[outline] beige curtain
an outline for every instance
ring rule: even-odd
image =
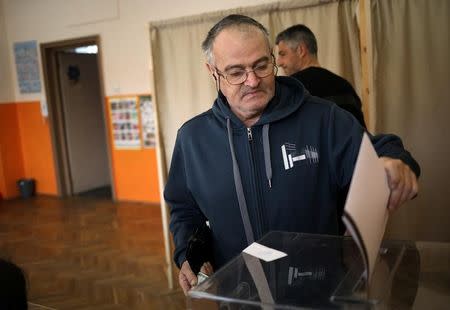
[[[450,241],[450,205],[448,177],[450,173],[450,133],[449,126],[450,106],[449,25],[450,0],[373,0],[371,9],[373,33],[375,101],[377,113],[376,128],[378,132],[392,132],[400,135],[422,167],[422,175],[420,181],[421,190],[419,196],[392,216],[388,228],[388,237],[401,239]]]
[[[237,13],[251,16],[267,27],[273,40],[277,33],[296,23],[303,23],[311,27],[317,36],[319,48],[319,59],[322,65],[339,74],[344,76],[355,85],[359,86],[361,77],[358,32],[355,14],[357,1],[331,1],[308,0],[304,1],[284,1],[262,6],[247,8],[243,8],[155,23],[150,25],[151,37],[152,57],[155,76],[155,84],[156,102],[159,112],[160,126],[164,147],[166,164],[170,161],[177,130],[186,120],[210,108],[216,95],[213,81],[209,75],[204,64],[205,60],[200,46],[208,30],[219,20],[230,13]]]

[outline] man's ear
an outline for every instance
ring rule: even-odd
[[[299,56],[302,57],[306,56],[308,54],[308,50],[306,46],[303,42],[302,42],[298,44],[296,51]]]
[[[206,66],[208,70],[212,76],[215,81],[217,82],[216,70],[215,69],[211,64],[207,63],[205,63]]]
[[[205,63],[205,64],[207,68],[211,75],[212,74],[214,77],[215,71],[214,67],[210,64],[209,63]]]

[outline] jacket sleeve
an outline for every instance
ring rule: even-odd
[[[182,140],[180,137],[180,132],[178,132],[168,177],[164,192],[164,197],[170,208],[170,229],[173,235],[173,239],[175,247],[174,256],[174,261],[180,269],[182,263],[186,260],[186,250],[188,240],[198,227],[205,226],[206,218],[200,210],[188,187],[188,182],[186,176],[186,159],[183,151]]]
[[[421,172],[419,164],[417,162],[406,149],[405,149],[401,140],[398,136],[391,134],[380,134],[375,136],[369,135],[373,145],[379,157],[388,157],[396,159],[399,159],[409,166],[414,173],[419,177]]]

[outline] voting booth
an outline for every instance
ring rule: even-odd
[[[448,281],[450,273],[449,267],[450,247],[447,243],[428,244],[424,243],[418,244],[408,241],[383,241],[374,270],[368,283],[367,273],[360,250],[351,237],[318,235],[283,232],[270,232],[257,243],[269,248],[286,253],[283,257],[270,261],[243,252],[203,282],[188,292],[187,309],[286,309],[327,308],[400,309],[410,308],[426,301],[425,305],[430,304],[425,294],[432,294],[437,307],[448,304],[450,294]]]

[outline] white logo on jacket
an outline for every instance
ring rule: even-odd
[[[298,152],[297,154],[296,145],[291,143],[286,143],[281,146],[281,148],[283,159],[285,170],[290,169],[294,167],[294,163],[306,160],[311,164],[319,163],[319,155],[316,148],[311,146],[306,145],[299,154]]]

